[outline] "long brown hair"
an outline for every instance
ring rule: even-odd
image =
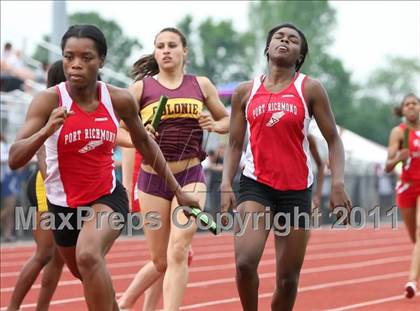
[[[157,62],[153,54],[147,54],[138,59],[133,65],[132,72],[131,70],[131,75],[135,81],[141,80],[147,76],[151,76],[155,75],[159,73],[159,67]],[[185,35],[181,31],[176,28],[168,27],[163,29],[157,34],[155,38],[155,42],[158,35],[164,32],[171,32],[176,34],[180,37],[183,47],[186,48],[187,46],[187,41]]]

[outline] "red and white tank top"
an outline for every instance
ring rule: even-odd
[[[410,152],[410,155],[403,166],[401,177],[400,179],[405,182],[411,182],[413,181],[420,182],[420,130],[417,131],[409,129],[408,143],[408,147]],[[405,123],[401,123],[400,128],[404,131],[406,127]]]
[[[45,141],[46,152],[47,176],[45,180],[46,194],[49,201],[55,205],[68,206],[74,208],[88,204],[104,195],[112,193],[116,184],[116,179],[114,171],[113,150],[115,144],[117,131],[119,123],[112,106],[111,98],[105,83],[98,81],[99,104],[96,110],[91,112],[84,111],[71,98],[67,90],[65,81],[56,86],[59,97],[59,105],[66,107],[67,111],[74,111],[74,115],[69,116],[61,127]]]
[[[254,79],[250,96],[245,111],[247,123],[248,141],[245,159],[244,175],[278,190],[304,190],[311,186],[313,182],[309,146],[307,138],[309,125],[311,119],[303,95],[304,83],[306,76],[297,72],[294,78],[288,87],[277,93],[270,93],[263,85],[264,76],[260,76]]]

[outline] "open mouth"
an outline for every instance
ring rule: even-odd
[[[284,46],[279,46],[278,49],[280,52],[288,52],[288,48]]]
[[[407,116],[417,116],[418,114],[418,112],[414,110],[410,110],[406,112]]]

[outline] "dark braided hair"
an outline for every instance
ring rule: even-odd
[[[73,25],[69,27],[69,28],[63,36],[61,42],[61,48],[63,52],[66,43],[68,39],[72,37],[79,38],[88,38],[94,41],[96,49],[100,57],[105,58],[107,54],[107,45],[105,37],[102,31],[97,27],[93,25]]]
[[[399,117],[401,117],[403,116],[402,112],[403,106],[406,100],[410,97],[414,97],[416,100],[416,101],[420,103],[420,99],[413,93],[408,93],[410,94],[405,95],[399,106],[395,107],[394,110],[394,114]]]
[[[51,65],[47,73],[47,87],[51,87],[56,85],[64,81],[66,81],[66,78],[64,74],[63,66],[63,62],[62,60],[58,60]]]
[[[295,66],[296,71],[299,71],[304,62],[309,49],[308,45],[307,40],[303,32],[294,25],[290,23],[286,23],[276,26],[269,31],[266,40],[266,45],[264,51],[264,55],[266,55],[268,61],[268,49],[273,36],[279,29],[284,28],[289,28],[293,29],[297,31],[301,39],[301,45],[300,47],[302,58],[297,60],[297,62]]]

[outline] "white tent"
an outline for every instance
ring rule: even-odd
[[[387,148],[381,145],[363,137],[347,129],[337,126],[338,130],[344,146],[346,163],[346,172],[354,174],[374,174],[379,165],[383,169],[387,156]],[[309,132],[313,134],[317,139],[320,154],[326,160],[328,149],[327,144],[320,131],[315,121],[312,121]]]

